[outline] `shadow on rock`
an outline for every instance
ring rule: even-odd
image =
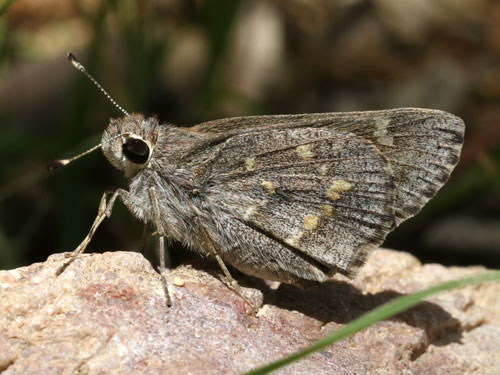
[[[291,285],[281,284],[276,291],[269,288],[261,289],[264,294],[264,302],[288,310],[295,310],[325,323],[334,322],[340,324],[346,324],[381,305],[404,294],[392,291],[385,291],[373,294],[365,294],[347,282],[333,280],[317,285],[306,290]],[[447,336],[453,337],[455,342],[460,342],[461,336],[461,329],[460,322],[439,305],[429,302],[424,302],[389,319],[395,321],[401,321],[411,326],[424,329],[432,341]]]

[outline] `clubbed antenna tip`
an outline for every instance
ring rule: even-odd
[[[111,102],[116,107],[127,116],[130,114],[122,108],[107,92],[86,70],[85,68],[71,52],[70,51],[67,55],[68,60],[71,62],[74,67],[88,77],[101,91]]]
[[[52,173],[54,170],[64,166],[68,164],[73,161],[78,159],[101,147],[101,143],[77,155],[70,158],[64,159],[55,160],[50,162],[46,165],[46,170],[48,174]]]
[[[62,167],[68,164],[69,163],[68,159],[64,159],[60,160],[56,160],[49,162],[46,166],[46,170],[48,174],[52,173],[55,169]]]
[[[82,64],[81,64],[71,52],[70,51],[67,55],[68,60],[71,62],[74,67],[81,71],[81,70],[85,70],[85,69]]]

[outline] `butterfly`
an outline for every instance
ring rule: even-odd
[[[129,183],[128,191],[120,188],[103,195],[98,215],[88,235],[74,253],[81,253],[104,218],[111,215],[111,209],[116,199],[120,199],[132,214],[141,221],[155,227],[160,239],[160,255],[164,250],[164,238],[180,241],[190,249],[206,256],[215,257],[234,289],[239,290],[227,269],[226,263],[246,274],[264,279],[299,285],[310,282],[323,282],[335,272],[354,277],[372,251],[382,244],[388,233],[401,223],[419,212],[427,201],[432,198],[447,180],[458,161],[463,143],[465,126],[461,119],[449,113],[433,109],[402,108],[378,111],[237,117],[206,122],[189,128],[183,128],[170,124],[161,124],[157,118],[124,112],[125,116],[110,121],[99,146],[111,164],[123,172]],[[67,164],[70,159],[58,163]]]

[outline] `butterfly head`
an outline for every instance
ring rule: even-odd
[[[104,132],[102,138],[102,151],[111,164],[116,168],[125,172],[126,177],[130,178],[136,173],[148,165],[158,138],[158,121],[156,117],[145,118],[139,114],[131,114],[118,119],[111,119],[110,124]]]

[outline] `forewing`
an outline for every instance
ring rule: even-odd
[[[394,207],[395,211],[395,226],[418,213],[426,202],[433,197],[447,180],[458,161],[462,147],[465,127],[461,119],[446,112],[428,109],[403,108],[399,109],[381,111],[349,112],[291,115],[261,116],[242,117],[218,120],[200,124],[192,129],[198,132],[208,133],[237,134],[258,129],[313,127],[335,129],[343,132],[356,134],[372,142],[390,161],[396,187]]]
[[[459,159],[464,137],[464,123],[460,118],[442,111],[419,109],[409,109],[375,113],[367,126],[362,127],[346,124],[344,129],[357,134],[373,142],[382,153],[390,160],[396,186],[395,205],[396,218],[394,226],[413,216],[419,212],[428,200],[432,198],[448,179]]]
[[[387,160],[374,146],[356,136],[329,129],[302,128],[296,129],[277,129],[237,135],[228,139],[202,166],[203,172],[199,171],[199,187],[211,206],[216,207],[254,231],[259,236],[263,235],[284,247],[296,250],[333,270],[352,275],[356,273],[371,250],[382,242],[391,228],[393,221],[394,188],[391,169]]]

